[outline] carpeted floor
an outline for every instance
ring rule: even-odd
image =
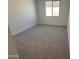
[[[56,26],[42,25],[37,25],[37,26],[23,32],[15,36],[14,35],[14,40],[15,40],[18,52],[20,56],[20,59],[69,59],[68,43],[67,33],[67,29],[64,27]]]

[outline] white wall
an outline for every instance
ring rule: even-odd
[[[36,4],[37,8],[36,6],[37,10],[38,20],[39,24],[45,24],[54,25],[58,25],[67,26],[68,19],[69,11],[69,5],[70,1],[68,0],[60,0],[60,16],[58,17],[54,16],[50,17],[47,17],[45,14],[45,0],[36,0]]]
[[[35,11],[35,1],[33,0],[8,0],[9,2],[9,6],[8,4],[9,8],[9,27],[11,31],[12,35],[15,35],[27,29],[28,29],[37,24],[37,19]]]

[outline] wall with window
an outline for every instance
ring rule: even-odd
[[[52,25],[56,25],[67,26],[69,13],[69,5],[70,1],[68,0],[60,0],[59,5],[59,15],[55,13],[54,14],[52,13],[54,15],[50,16],[46,16],[46,3],[45,5],[46,1],[52,1],[50,0],[36,0],[36,7],[37,5],[36,9],[37,7],[37,12],[38,20],[39,24],[45,24]],[[53,12],[55,10],[56,11],[54,7]],[[57,15],[59,16],[54,16]],[[50,12],[51,12],[50,10],[49,14]],[[52,14],[50,14],[50,15],[51,15]]]

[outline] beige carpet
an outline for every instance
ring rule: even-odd
[[[69,59],[68,43],[67,33],[67,29],[64,27],[56,26],[42,25],[37,25],[37,26],[23,32],[15,36],[14,35],[14,40],[15,40],[18,52],[20,56],[20,59]]]

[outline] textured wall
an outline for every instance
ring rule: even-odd
[[[16,34],[21,32],[32,27],[33,26],[37,24],[37,19],[35,9],[35,1],[33,0],[9,0],[9,27],[11,31],[12,35],[16,35]]]
[[[38,20],[39,24],[45,24],[54,25],[58,25],[67,26],[68,19],[69,11],[69,5],[70,1],[68,0],[60,0],[60,16],[58,17],[54,16],[50,17],[47,17],[45,14],[45,0],[36,0],[36,4],[37,8],[36,6],[37,10]]]

